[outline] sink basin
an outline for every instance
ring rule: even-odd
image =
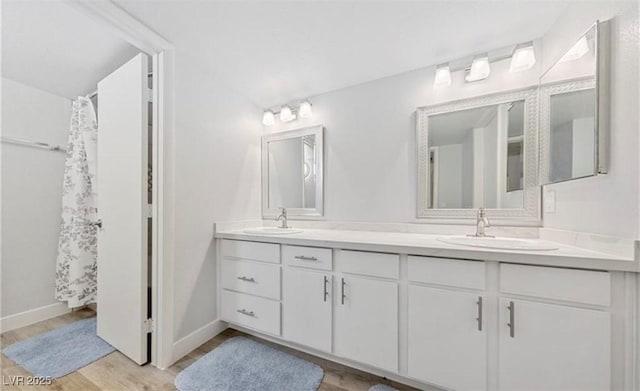
[[[491,237],[454,236],[448,236],[444,237],[439,237],[438,240],[445,243],[452,244],[475,247],[488,248],[506,250],[542,251],[549,251],[559,249],[554,244],[537,240],[511,238]]]
[[[304,232],[299,229],[289,228],[267,227],[258,227],[256,228],[244,229],[244,233],[255,234],[280,235],[294,234]]]

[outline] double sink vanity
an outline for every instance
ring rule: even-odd
[[[424,389],[439,388],[458,390],[628,390],[638,386],[638,278],[640,259],[637,241],[555,230],[542,225],[541,185],[606,173],[607,134],[607,23],[597,23],[576,41],[585,49],[579,57],[566,55],[542,75],[538,86],[416,108],[416,221],[401,224],[347,223],[309,220],[324,220],[323,126],[264,135],[262,145],[262,220],[254,223],[216,223],[215,231],[218,271],[218,307],[220,318],[231,326],[290,347]],[[287,218],[297,219],[291,229]],[[498,226],[488,231],[490,220]],[[282,226],[268,226],[277,219]]]
[[[276,227],[227,227],[220,223],[215,229],[218,246],[220,306],[221,319],[237,328],[280,343],[424,389],[431,386],[459,390],[501,389],[591,390],[624,389],[632,382],[632,332],[636,315],[634,273],[640,270],[638,260],[538,239],[468,238],[474,240],[507,242],[538,247],[532,250],[477,247],[454,243],[464,237],[401,232],[384,232],[304,228],[279,234]]]

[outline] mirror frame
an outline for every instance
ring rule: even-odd
[[[563,54],[539,77],[540,113],[540,184],[545,185],[592,177],[608,173],[608,166],[610,105],[610,21],[597,21],[588,28],[573,44],[594,29],[595,35],[596,69],[594,77],[582,77],[543,84],[542,80],[545,76],[558,62]],[[596,101],[595,118],[595,130],[594,171],[592,175],[570,178],[559,181],[550,181],[549,177],[551,126],[550,127],[551,113],[550,100],[553,95],[558,94],[585,90],[595,88]]]
[[[541,199],[541,191],[537,182],[538,178],[538,88],[529,88],[525,89],[514,90],[418,108],[416,114],[417,200],[417,218],[421,219],[426,218],[436,222],[445,223],[460,223],[461,218],[475,222],[477,209],[436,209],[428,208],[429,160],[429,147],[428,143],[429,125],[429,117],[441,114],[518,101],[524,101],[524,149],[523,208],[513,209],[486,209],[488,217],[495,219],[494,223],[505,224],[539,225],[541,221],[540,213]]]
[[[315,218],[323,216],[324,210],[324,204],[323,200],[324,188],[323,168],[324,164],[323,132],[324,128],[321,124],[316,126],[281,132],[274,133],[262,136],[262,195],[262,212],[263,218],[274,218],[280,214],[280,208],[269,208],[269,166],[268,143],[275,141],[301,137],[310,135],[314,135],[316,140],[317,168],[316,176],[317,180],[316,187],[316,208],[287,208],[288,216],[291,219],[304,218]]]

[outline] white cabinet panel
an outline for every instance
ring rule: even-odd
[[[335,353],[340,356],[365,363],[380,368],[395,372],[398,370],[398,286],[396,282],[383,281],[345,275],[339,275],[336,282],[337,288],[335,296]]]
[[[584,391],[598,391],[607,390],[611,388],[610,371],[611,349],[610,314],[606,312],[518,300],[510,300],[502,298],[500,302],[499,345],[499,382],[500,390],[553,391],[577,390]]]
[[[408,275],[410,281],[476,289],[485,289],[486,285],[486,263],[479,261],[471,261],[418,256],[408,256]]]
[[[274,335],[280,335],[280,320],[281,314],[280,309],[280,302],[245,294],[224,290],[223,289],[222,294],[221,314],[223,320]]]
[[[287,265],[324,270],[332,271],[332,249],[311,247],[283,245],[282,250],[283,262]]]
[[[337,271],[344,273],[349,273],[358,274],[376,277],[395,279],[399,278],[399,254],[374,253],[369,252],[340,250],[338,254],[337,265]]]
[[[223,288],[256,295],[277,300],[280,300],[280,289],[281,285],[280,278],[280,266],[275,264],[259,262],[224,259],[222,262],[222,282]]]
[[[419,380],[458,390],[485,390],[487,385],[487,333],[483,317],[486,303],[485,299],[477,294],[417,286],[409,286],[408,307],[408,375]]]
[[[331,274],[289,267],[285,267],[283,275],[283,337],[288,340],[294,342],[327,352],[331,352],[332,342],[331,338],[332,334],[332,278]]]
[[[223,257],[242,259],[275,263],[280,263],[280,244],[232,240],[222,240],[222,251]]]

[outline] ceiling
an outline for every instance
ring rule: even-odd
[[[73,98],[96,90],[97,82],[138,53],[136,49],[109,31],[61,1],[26,1],[2,0],[2,76],[64,97]]]
[[[542,37],[568,5],[568,1],[412,1],[268,1],[160,1],[114,0],[122,7],[174,44],[178,51],[220,77],[261,107],[268,107],[454,59]]]

